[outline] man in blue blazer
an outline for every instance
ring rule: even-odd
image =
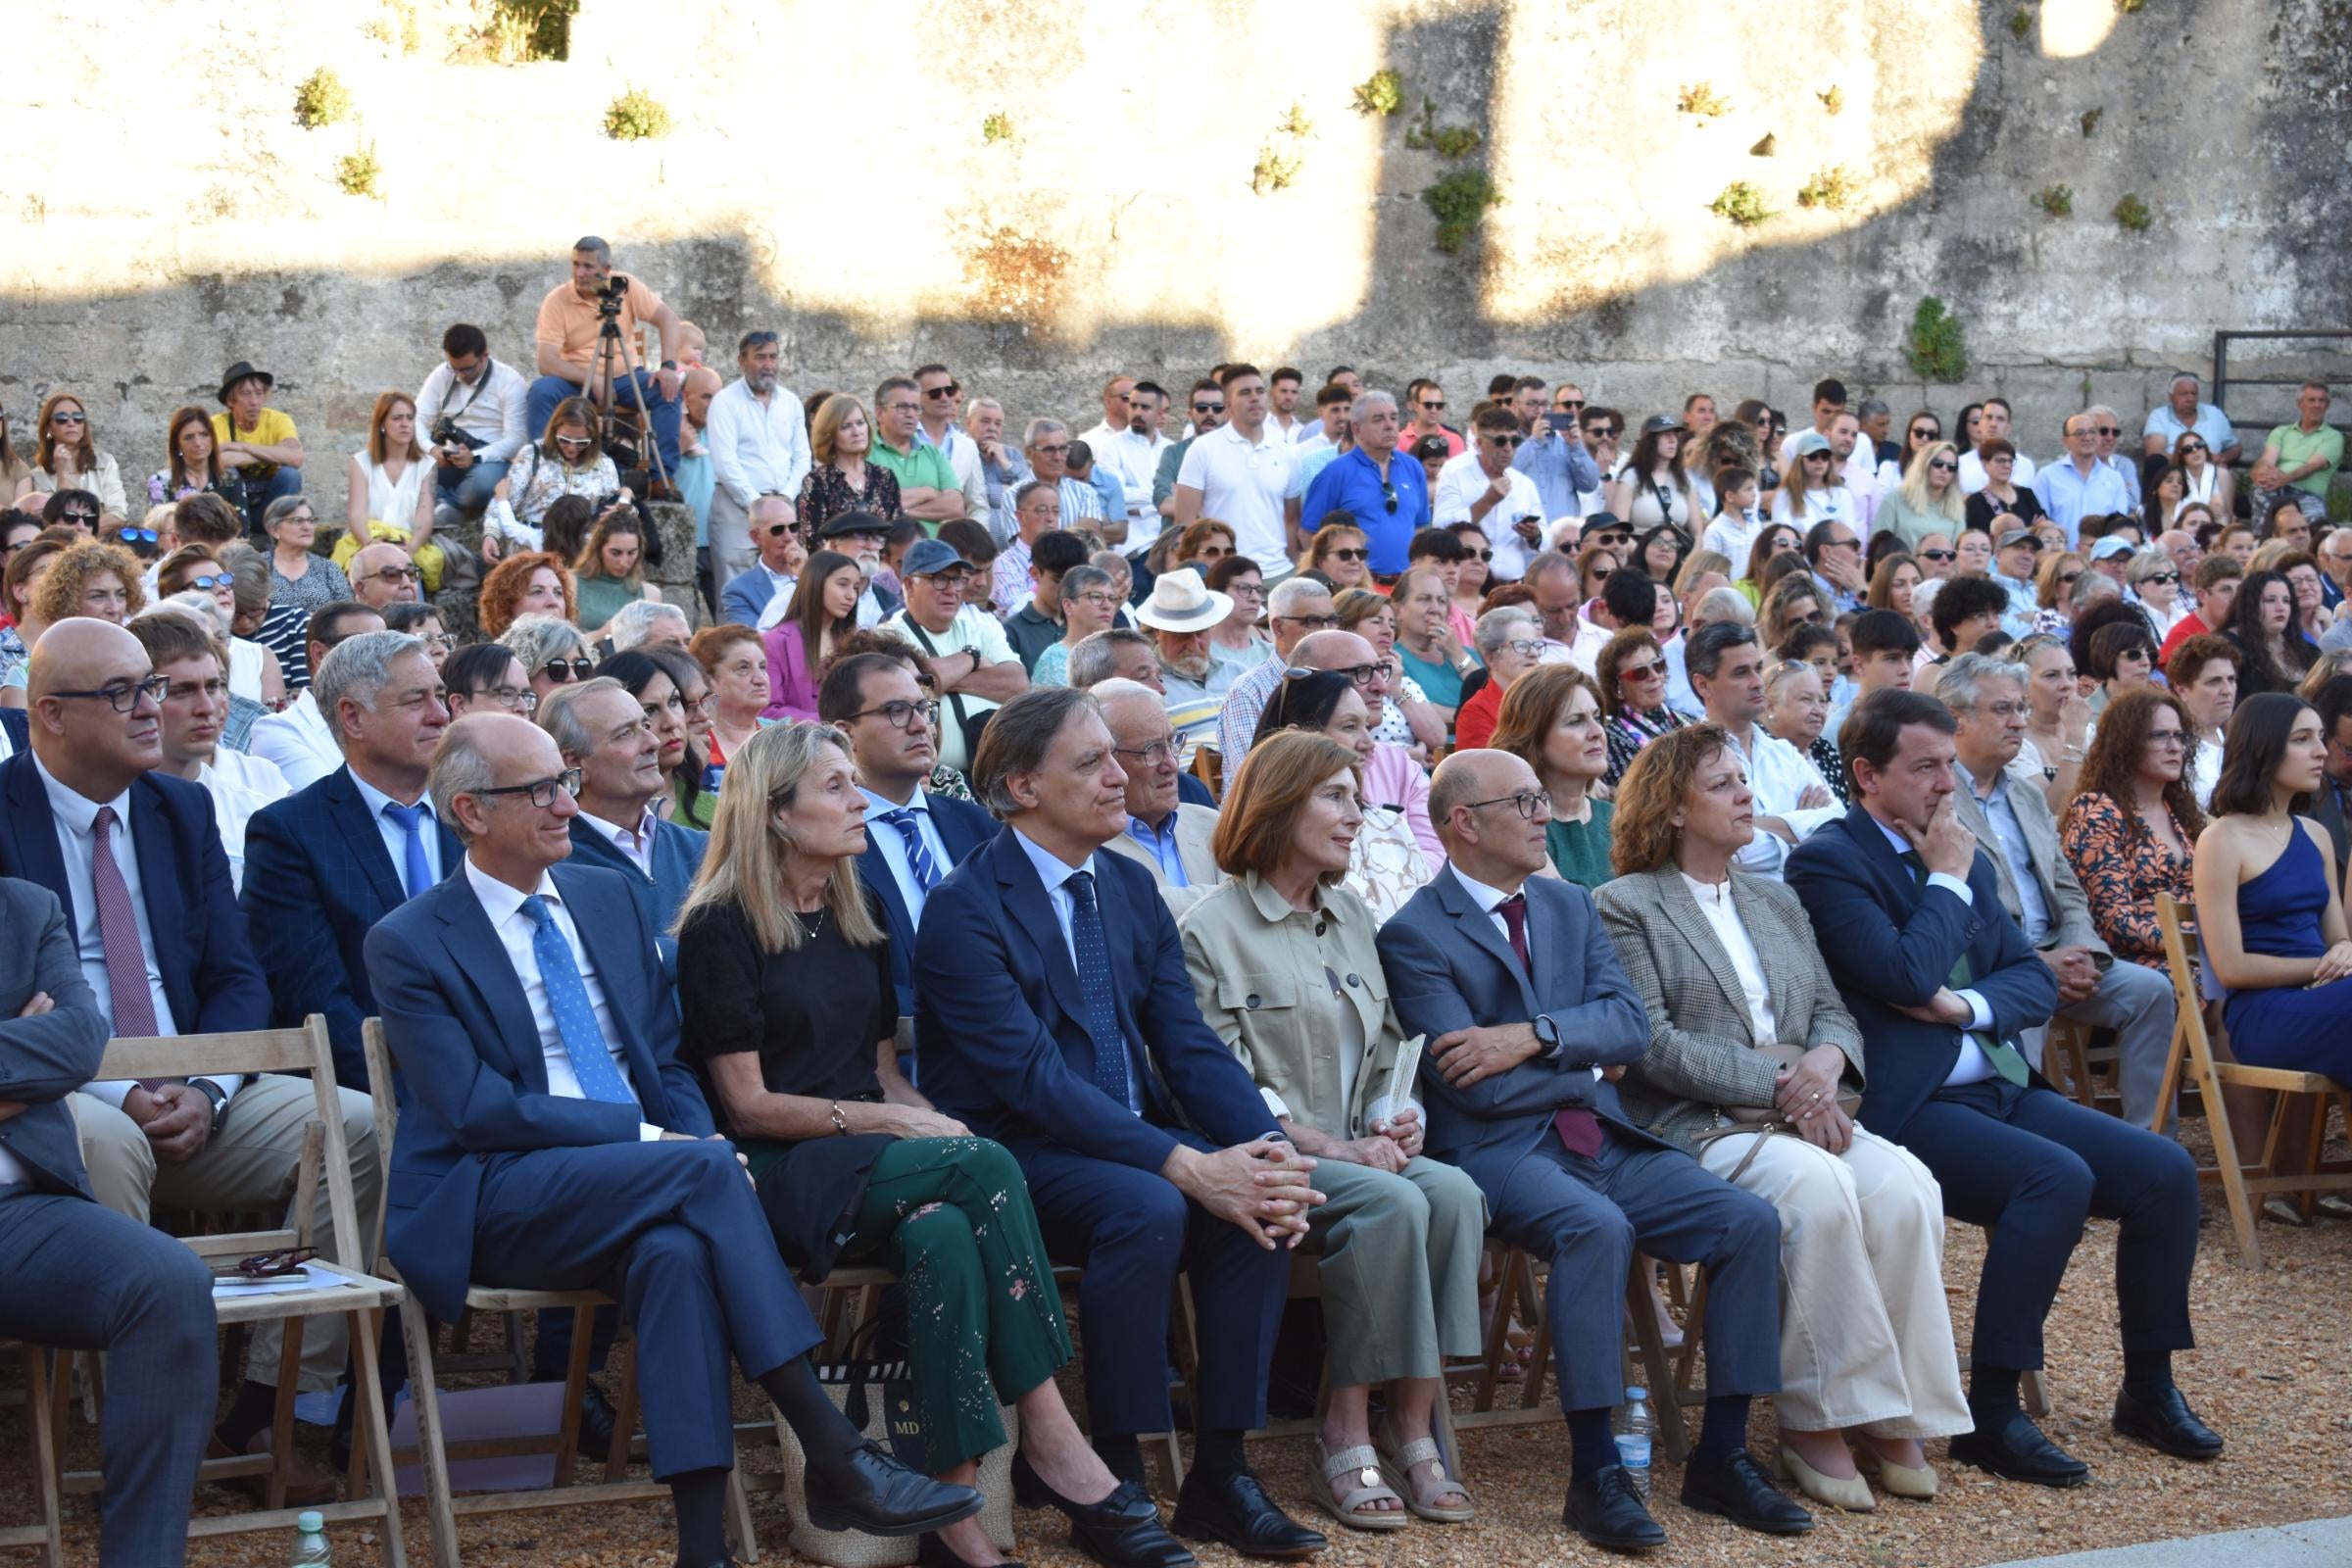
[[[1838,735],[1854,804],[1845,817],[1825,825],[1789,857],[1785,879],[1804,904],[1837,985],[1872,1047],[1862,1119],[1920,1157],[1941,1184],[1946,1214],[1989,1230],[1974,1321],[1970,1402],[1977,1429],[1951,1441],[1952,1458],[2012,1479],[2064,1488],[2086,1481],[2088,1468],[2040,1433],[2019,1404],[2021,1373],[2043,1367],[2043,1324],[2088,1215],[2120,1220],[2116,1274],[2126,1370],[2112,1421],[2118,1432],[2185,1459],[2218,1455],[2223,1440],[2193,1414],[2172,1378],[2172,1353],[2193,1346],[2187,1298],[2200,1215],[2193,1159],[2174,1142],[2076,1104],[2034,1074],[2015,1044],[2020,1031],[2045,1022],[2058,1003],[2056,979],[2000,903],[1996,871],[1953,809],[1956,720],[1936,699],[1888,689],[1857,703]]]
[[[826,1398],[806,1356],[820,1338],[781,1262],[750,1184],[678,1054],[678,1024],[646,921],[625,880],[599,867],[566,865],[576,778],[546,734],[515,714],[468,715],[446,730],[429,780],[434,808],[467,845],[461,870],[384,918],[367,939],[366,956],[403,1085],[404,1118],[392,1173],[386,1243],[403,1277],[434,1319],[455,1319],[469,1281],[497,1287],[609,1290],[635,1325],[653,1470],[674,1493],[683,1565],[724,1563],[723,1500],[734,1449],[728,1353],[773,1397],[808,1452],[812,1523],[906,1535],[970,1515],[978,1494],[919,1478],[859,1438]]]
[[[1064,686],[1025,692],[996,711],[973,761],[972,786],[1005,827],[931,891],[916,939],[917,1030],[925,1092],[941,1109],[1005,1146],[1021,1162],[1048,1245],[1057,1258],[1083,1265],[1080,1304],[1092,1440],[1123,1487],[1092,1509],[1054,1499],[1083,1531],[1110,1524],[1094,1514],[1109,1506],[1149,1513],[1138,1435],[1170,1426],[1165,1350],[1171,1291],[1180,1270],[1190,1277],[1200,1354],[1192,1396],[1200,1446],[1171,1522],[1177,1535],[1220,1541],[1249,1555],[1302,1556],[1325,1543],[1282,1514],[1248,1469],[1242,1434],[1263,1424],[1267,1375],[1290,1272],[1287,1250],[1305,1233],[1312,1162],[1288,1145],[1245,1069],[1204,1024],[1194,1002],[1174,922],[1143,867],[1100,850],[1126,825],[1124,777],[1094,699]]]
[[[182,1244],[93,1202],[67,1101],[100,1066],[109,1029],[77,963],[72,929],[55,896],[25,881],[0,879],[0,1335],[43,1346],[107,1352],[110,1376],[103,1430],[102,1563],[179,1563],[215,1395],[209,1379],[187,1375],[213,1356],[215,1323],[210,1270]]]
[[[1775,1490],[1745,1446],[1750,1396],[1779,1391],[1779,1221],[1773,1205],[1706,1172],[1693,1157],[1642,1132],[1621,1109],[1614,1081],[1648,1050],[1650,1025],[1586,890],[1537,873],[1547,864],[1548,799],[1529,763],[1508,753],[1473,749],[1446,759],[1434,776],[1429,808],[1449,863],[1381,929],[1376,940],[1401,1027],[1428,1037],[1421,1080],[1429,1095],[1427,1152],[1462,1166],[1487,1196],[1494,1230],[1551,1263],[1545,1300],[1572,1465],[1563,1523],[1596,1544],[1616,1549],[1653,1548],[1666,1539],[1619,1462],[1608,1419],[1622,1396],[1621,1304],[1634,1250],[1705,1265],[1710,1296],[1705,1330],[1709,1393],[1700,1442],[1684,1473],[1683,1503],[1775,1535],[1810,1530],[1811,1515]]]
[[[368,1087],[360,1026],[375,1009],[362,950],[368,933],[385,914],[454,871],[464,850],[434,815],[424,791],[431,759],[449,715],[441,681],[419,637],[377,630],[353,636],[329,651],[313,677],[312,693],[343,751],[344,766],[255,814],[247,826],[247,875],[240,899],[259,960],[271,988],[271,1023],[291,1027],[316,1012],[326,1018],[339,1083],[365,1093]]]
[[[791,499],[780,495],[761,495],[752,505],[748,523],[752,542],[760,555],[757,561],[722,586],[720,610],[724,620],[757,628],[769,602],[779,594],[789,594],[794,584],[795,555],[805,561],[807,552],[799,542]]]
[[[867,847],[858,861],[860,878],[882,901],[891,941],[892,973],[899,1000],[902,1057],[909,1055],[915,1004],[912,965],[917,932],[929,894],[943,879],[998,832],[987,811],[971,803],[930,793],[926,786],[939,757],[931,735],[939,705],[926,697],[907,663],[889,656],[868,654],[837,662],[819,687],[818,716],[847,733],[859,785],[867,800]]]

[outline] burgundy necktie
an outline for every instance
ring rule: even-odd
[[[111,831],[117,819],[112,807],[100,807],[93,821],[92,880],[113,1012],[114,1036],[124,1038],[152,1037],[159,1032],[148,982],[148,968],[129,891],[109,844]]]
[[[1597,1156],[1602,1147],[1601,1128],[1594,1113],[1588,1108],[1571,1106],[1557,1109],[1552,1123],[1564,1146],[1570,1152],[1589,1158]],[[1504,920],[1513,952],[1532,979],[1532,962],[1526,931],[1526,901],[1523,893],[1506,898],[1496,907]]]

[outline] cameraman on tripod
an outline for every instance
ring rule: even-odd
[[[698,362],[706,340],[703,330],[677,314],[641,280],[613,273],[609,244],[590,234],[577,240],[570,253],[571,281],[552,289],[542,302],[535,330],[538,377],[529,387],[526,426],[542,430],[558,404],[568,397],[604,398],[606,389],[596,385],[596,356],[603,320],[611,315],[618,325],[623,364],[613,369],[611,412],[635,412],[641,398],[664,473],[674,473],[678,463],[681,403],[675,386],[664,388],[661,377],[646,368],[639,356],[638,331],[648,321],[660,331],[662,354],[684,367]]]
[[[529,389],[520,372],[489,356],[485,333],[477,326],[462,323],[449,327],[440,345],[446,362],[428,374],[416,399],[416,425],[435,459],[436,529],[447,529],[482,514],[516,452],[531,438],[525,415]]]

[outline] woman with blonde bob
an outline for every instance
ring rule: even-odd
[[[1724,729],[1704,722],[1653,740],[1637,758],[1618,789],[1611,853],[1618,876],[1594,897],[1623,967],[1651,1019],[1652,1043],[1619,1087],[1627,1112],[1659,1138],[1689,1149],[1708,1170],[1774,1203],[1782,1218],[1782,1392],[1777,1396],[1783,1470],[1812,1498],[1865,1512],[1877,1504],[1845,1442],[1852,1434],[1888,1493],[1925,1499],[1937,1488],[1921,1443],[1971,1430],[1940,1273],[1943,1221],[1938,1184],[1911,1153],[1856,1125],[1839,1100],[1863,1081],[1863,1042],[1833,982],[1802,905],[1781,882],[1734,869],[1733,858],[1753,837],[1754,796]]]
[[[826,725],[796,721],[760,730],[733,756],[698,878],[675,921],[685,1049],[698,1059],[717,1119],[746,1160],[783,1258],[807,1282],[821,1283],[837,1264],[886,1266],[905,1282],[911,1384],[938,1480],[971,1486],[980,1457],[1005,1443],[999,1405],[1018,1407],[1023,1457],[1062,1496],[1098,1503],[1119,1486],[1075,1427],[1053,1377],[1072,1353],[1049,1261],[1020,1167],[1002,1147],[939,1112],[900,1074],[894,1046],[898,1013],[886,927],[876,900],[857,876],[866,809],[842,733]],[[922,1563],[1002,1563],[976,1517],[922,1542]]]
[[[1286,731],[1257,739],[1232,783],[1212,842],[1217,865],[1233,879],[1192,906],[1179,923],[1186,963],[1202,1019],[1248,1067],[1292,1143],[1319,1161],[1315,1179],[1327,1201],[1313,1211],[1306,1249],[1317,1255],[1328,1341],[1329,1400],[1317,1438],[1316,1504],[1351,1529],[1381,1531],[1404,1527],[1407,1512],[1447,1524],[1475,1517],[1468,1492],[1442,1460],[1432,1423],[1445,1356],[1475,1353],[1480,1344],[1477,1285],[1487,1212],[1480,1190],[1460,1169],[1423,1156],[1424,1119],[1401,1069],[1419,1054],[1407,1048],[1381,970],[1371,910],[1342,884],[1364,814],[1359,759],[1348,746],[1317,732]],[[1372,1386],[1385,1388],[1386,1417],[1377,1433],[1368,1418]]]
[[[1904,472],[1901,486],[1882,500],[1874,524],[1874,532],[1889,532],[1900,538],[1907,553],[1920,549],[1930,535],[1941,534],[1955,540],[1966,526],[1965,497],[1958,480],[1959,450],[1953,442],[1939,440],[1918,447]]]

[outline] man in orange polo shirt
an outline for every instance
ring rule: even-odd
[[[599,296],[613,275],[610,246],[591,234],[576,241],[570,253],[571,280],[551,290],[541,304],[535,331],[537,377],[529,388],[526,420],[534,439],[542,435],[558,404],[566,397],[589,395],[600,330]],[[638,397],[620,384],[632,379],[643,399],[665,473],[675,474],[678,462],[681,404],[678,392],[648,371],[638,354],[640,326],[650,323],[659,330],[663,354],[684,368],[698,363],[706,334],[660,298],[642,279],[631,277],[619,305],[620,356],[613,367],[613,395],[619,408],[634,409]]]

